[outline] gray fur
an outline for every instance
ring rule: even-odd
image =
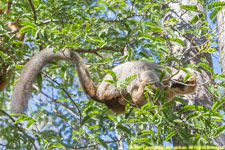
[[[37,75],[45,65],[49,62],[53,60],[62,60],[71,61],[75,62],[78,74],[80,86],[92,99],[105,104],[116,113],[123,113],[125,110],[125,105],[129,102],[124,98],[128,93],[132,99],[131,103],[137,106],[145,104],[143,93],[146,85],[151,84],[160,88],[168,90],[168,94],[167,96],[168,100],[176,95],[181,94],[185,94],[194,93],[196,86],[196,79],[194,75],[191,84],[195,85],[191,87],[186,85],[182,85],[182,89],[177,86],[173,86],[177,88],[170,88],[168,82],[159,83],[160,73],[155,71],[155,69],[164,70],[164,67],[157,64],[144,61],[133,61],[124,63],[119,65],[113,69],[119,79],[120,80],[124,80],[128,77],[132,75],[136,75],[136,78],[124,89],[117,89],[114,85],[103,81],[108,80],[112,80],[111,75],[107,74],[103,79],[99,86],[95,86],[91,78],[86,65],[80,56],[71,50],[66,49],[57,53],[56,54],[52,52],[53,48],[49,48],[43,50],[33,57],[25,66],[22,70],[18,81],[15,86],[12,98],[12,111],[16,113],[22,113],[26,110],[29,96],[32,90],[32,85]],[[180,79],[185,77],[186,73],[181,71],[171,79],[181,82]],[[177,70],[172,69],[173,73]],[[170,76],[167,73],[166,78]]]

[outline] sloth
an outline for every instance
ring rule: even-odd
[[[12,103],[11,108],[13,113],[23,113],[26,109],[28,104],[28,100],[32,90],[32,85],[36,77],[41,71],[43,67],[51,61],[55,60],[59,60],[72,61],[75,63],[78,75],[80,87],[84,90],[85,93],[91,97],[91,99],[104,104],[115,113],[120,114],[125,112],[125,108],[128,103],[134,106],[139,107],[143,106],[146,102],[144,95],[145,87],[149,85],[156,88],[153,89],[167,90],[167,93],[165,97],[167,102],[176,95],[192,94],[195,90],[197,85],[196,82],[196,78],[195,74],[191,71],[191,75],[184,84],[184,79],[186,76],[188,74],[181,70],[179,71],[171,67],[172,74],[170,74],[165,71],[165,67],[158,65],[159,64],[143,61],[132,61],[121,64],[111,70],[115,73],[118,80],[125,80],[131,76],[137,76],[125,87],[120,89],[115,87],[115,85],[109,82],[105,82],[108,80],[113,80],[113,78],[109,73],[105,76],[99,86],[96,86],[92,80],[87,67],[85,63],[81,57],[75,52],[73,50],[67,49],[62,50],[56,53],[53,52],[54,48],[46,48],[31,58],[29,62],[25,65],[20,74],[20,76],[14,88],[14,91],[12,97]],[[161,72],[156,70],[161,70],[167,73],[166,74],[162,81],[161,79]],[[126,99],[127,95],[131,96],[131,100]],[[154,93],[157,90],[153,90]]]

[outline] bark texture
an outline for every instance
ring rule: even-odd
[[[225,8],[222,9],[222,10],[218,12],[217,19],[218,33],[218,37],[219,47],[220,55],[221,67],[224,74],[225,68],[225,13],[224,15],[225,11]],[[221,0],[219,1],[223,1],[225,0]]]
[[[208,62],[211,67],[212,67],[212,62],[211,55],[207,53],[205,53],[196,56],[197,52],[198,52],[197,49],[194,49],[193,46],[198,45],[200,45],[207,41],[206,37],[197,38],[193,35],[189,34],[185,34],[185,35],[181,37],[177,32],[177,36],[184,41],[186,45],[185,49],[176,45],[176,46],[173,47],[173,52],[176,53],[178,52],[183,54],[184,52],[184,58],[182,58],[182,61],[183,65],[186,64],[197,64],[199,63],[201,58],[205,58]],[[175,32],[180,30],[187,29],[192,29],[197,28],[200,24],[200,22],[194,25],[189,25],[190,20],[194,17],[193,16],[197,14],[197,12],[190,12],[192,13],[186,12],[180,8],[180,4],[187,5],[193,5],[197,6],[200,11],[204,13],[205,13],[202,5],[198,2],[187,0],[180,0],[179,2],[175,3],[170,3],[169,6],[171,9],[165,17],[164,20],[167,20],[173,17],[177,17],[179,22],[178,26],[174,30]],[[201,84],[197,88],[196,93],[189,95],[185,96],[186,101],[187,99],[188,105],[202,106],[206,107],[211,108],[213,104],[213,100],[211,95],[207,88],[207,86],[201,83],[204,83],[208,81],[211,82],[210,74],[207,71],[200,67],[201,71],[202,72],[196,72],[198,84]],[[218,146],[222,146],[225,145],[225,136],[221,135],[220,137],[213,139],[212,138],[212,143]],[[173,144],[174,146],[183,145],[177,140],[176,136],[173,139]],[[223,52],[223,56],[220,57],[225,61],[224,57],[225,57]],[[180,107],[178,104],[175,109],[179,109]],[[224,36],[223,36],[221,41],[225,39]],[[176,64],[171,64],[172,66]],[[185,115],[183,117],[185,120]],[[224,21],[224,17],[223,15],[223,19]],[[224,45],[223,48],[225,48]],[[225,64],[224,62],[223,65]]]

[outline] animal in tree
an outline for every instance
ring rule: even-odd
[[[17,82],[15,86],[12,98],[12,111],[16,113],[23,113],[26,109],[28,104],[28,100],[30,95],[32,91],[32,85],[36,77],[41,71],[43,67],[51,61],[55,60],[59,60],[72,61],[76,64],[76,68],[78,73],[79,83],[84,92],[88,95],[94,100],[98,102],[103,103],[110,109],[114,112],[118,114],[125,112],[125,107],[127,103],[131,103],[135,106],[139,107],[145,104],[146,102],[143,95],[146,86],[150,84],[153,88],[154,93],[156,88],[167,91],[166,100],[170,100],[172,98],[177,95],[189,94],[194,92],[197,86],[196,81],[196,77],[194,73],[192,73],[190,78],[184,83],[184,78],[188,74],[181,70],[179,72],[175,69],[171,67],[172,74],[166,73],[164,80],[160,81],[161,73],[155,70],[165,70],[165,68],[155,63],[148,62],[144,61],[132,61],[121,64],[112,69],[112,70],[116,75],[119,80],[124,80],[133,75],[137,76],[124,88],[119,89],[114,86],[115,85],[105,81],[106,80],[113,80],[112,76],[108,74],[104,77],[101,83],[97,87],[92,80],[87,67],[85,63],[81,57],[75,52],[73,50],[67,49],[62,50],[56,53],[52,52],[54,48],[46,48],[37,54],[25,65],[20,74],[19,80]],[[126,98],[127,95],[130,95],[131,101],[129,102]],[[166,79],[171,76],[172,75],[171,79]]]

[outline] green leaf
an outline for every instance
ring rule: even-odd
[[[105,10],[105,7],[100,5],[97,6],[99,7],[94,7],[94,9],[99,10]]]
[[[26,21],[22,21],[22,24],[25,26],[30,26],[34,27],[36,25],[34,24],[33,23],[33,22]]]
[[[162,94],[159,88],[158,88],[154,94],[155,94],[153,98],[153,100],[154,102],[158,100],[161,94]]]
[[[223,1],[215,1],[217,2],[212,2],[206,5],[206,9],[216,9],[216,8],[225,6],[225,2]]]
[[[167,40],[162,37],[160,36],[155,36],[155,40],[160,41],[158,42],[165,43],[166,41]]]
[[[16,70],[19,71],[25,66],[23,65],[15,65]]]
[[[148,103],[141,107],[142,110],[146,110],[151,108],[153,105],[150,103]]]
[[[55,148],[61,148],[65,150],[66,150],[66,147],[59,143],[53,143],[53,145],[52,143],[50,147]]]
[[[157,27],[158,26],[154,23],[150,21],[144,21],[144,24],[148,26],[153,26]]]
[[[207,47],[209,48],[205,48],[205,49],[200,52],[202,53],[213,53],[218,50],[214,47]]]
[[[198,63],[198,64],[208,71],[212,74],[213,74],[213,70],[212,67],[211,67],[208,65],[204,63]]]
[[[180,119],[175,119],[174,122],[180,124],[182,124],[184,122]]]
[[[114,78],[112,79],[116,78],[116,76],[115,72],[114,72],[111,70],[103,70],[107,73],[109,74]]]
[[[195,15],[191,20],[189,23],[190,25],[191,23],[191,25],[196,23],[197,22],[202,19],[204,19],[205,15],[202,13]]]
[[[189,72],[185,77],[183,81],[184,83],[192,76]]]
[[[218,101],[213,105],[212,110],[215,111],[220,107],[218,106],[220,106]]]
[[[154,27],[150,27],[150,30],[154,32],[162,32],[163,31],[160,27],[152,26]]]
[[[181,39],[177,38],[170,38],[170,41],[175,42],[180,45],[184,47],[185,45],[185,44]]]
[[[119,88],[122,88],[127,87],[134,78],[136,78],[136,75],[132,75],[128,77],[124,80],[118,80],[116,85],[118,85],[115,87]]]
[[[137,77],[137,75],[135,73],[134,75],[128,76],[125,80],[125,81],[130,83],[131,81]]]
[[[166,74],[165,70],[164,72],[163,70],[160,75],[160,81],[159,79],[160,83],[164,78]]]
[[[19,30],[21,31],[18,32],[22,33],[25,33],[35,28],[32,26],[28,26],[30,25],[26,26]]]
[[[118,122],[116,118],[113,116],[108,115],[108,118],[114,122],[117,123]]]
[[[95,141],[96,141],[100,144],[107,149],[108,149],[108,146],[105,141],[98,137],[99,136],[93,136],[95,137]]]
[[[196,0],[203,5],[204,7],[204,0]]]
[[[117,125],[117,127],[116,128],[121,130],[129,134],[130,136],[131,134],[131,130],[126,127],[122,125]]]
[[[83,123],[85,123],[91,118],[97,114],[95,113],[91,113],[87,115],[82,119],[81,126],[85,124]]]
[[[216,132],[214,133],[214,137],[216,137],[224,133],[225,131],[225,125],[222,125],[222,126],[218,128]]]
[[[152,135],[154,132],[149,130],[145,130],[140,132],[139,131],[138,136],[148,135]]]
[[[114,81],[112,80],[104,80],[104,82],[108,82],[109,83],[114,84]]]
[[[214,111],[217,111],[220,107],[221,106],[222,106],[224,102],[225,104],[225,99],[223,98],[221,98],[221,100],[216,102],[212,107],[213,112]]]
[[[187,105],[185,106],[178,111],[179,114],[190,110],[195,110],[195,105]]]
[[[32,118],[26,115],[22,114],[22,116],[18,117],[15,122],[15,124],[20,122],[23,121],[28,120],[32,120]]]
[[[201,135],[197,135],[197,137],[195,139],[193,144],[196,145],[198,145],[201,137],[199,136]]]
[[[169,101],[171,102],[167,102],[163,104],[162,108],[164,109],[171,106],[177,104],[173,101]]]
[[[197,106],[196,111],[205,111],[205,112],[209,110],[207,107],[199,106]]]
[[[90,131],[91,129],[95,129],[102,128],[98,125],[93,125],[89,127]]]
[[[182,5],[180,6],[183,10],[184,9],[193,11],[200,12],[198,9],[196,5]]]
[[[174,130],[168,134],[165,139],[165,141],[167,141],[171,139],[171,138],[177,134],[177,132],[178,131]]]
[[[3,59],[7,57],[8,55],[1,51],[0,52],[1,59],[2,57]]]
[[[37,84],[39,89],[43,88],[42,87],[42,81],[43,81],[41,73],[39,73],[36,78]]]
[[[70,101],[69,100],[64,98],[61,98],[56,100],[57,101],[62,101],[70,103]]]
[[[190,137],[189,133],[188,135],[184,130],[178,130],[178,134],[181,138],[182,136],[182,139],[186,140],[184,141],[189,141]]]
[[[144,33],[141,33],[139,37],[139,40],[144,39],[142,38],[148,39],[152,39],[152,36],[148,34]]]
[[[33,120],[29,120],[26,126],[26,128],[29,128],[31,125],[36,123],[36,121],[32,119]]]
[[[199,116],[199,113],[195,112],[193,113],[191,113],[187,115],[187,120],[195,118]]]
[[[139,138],[141,139],[137,139],[132,142],[134,143],[150,143],[151,141],[151,139],[147,138]]]
[[[221,8],[217,8],[213,10],[213,11],[210,15],[210,19],[213,20],[214,20],[218,13],[222,8],[221,6]]]

